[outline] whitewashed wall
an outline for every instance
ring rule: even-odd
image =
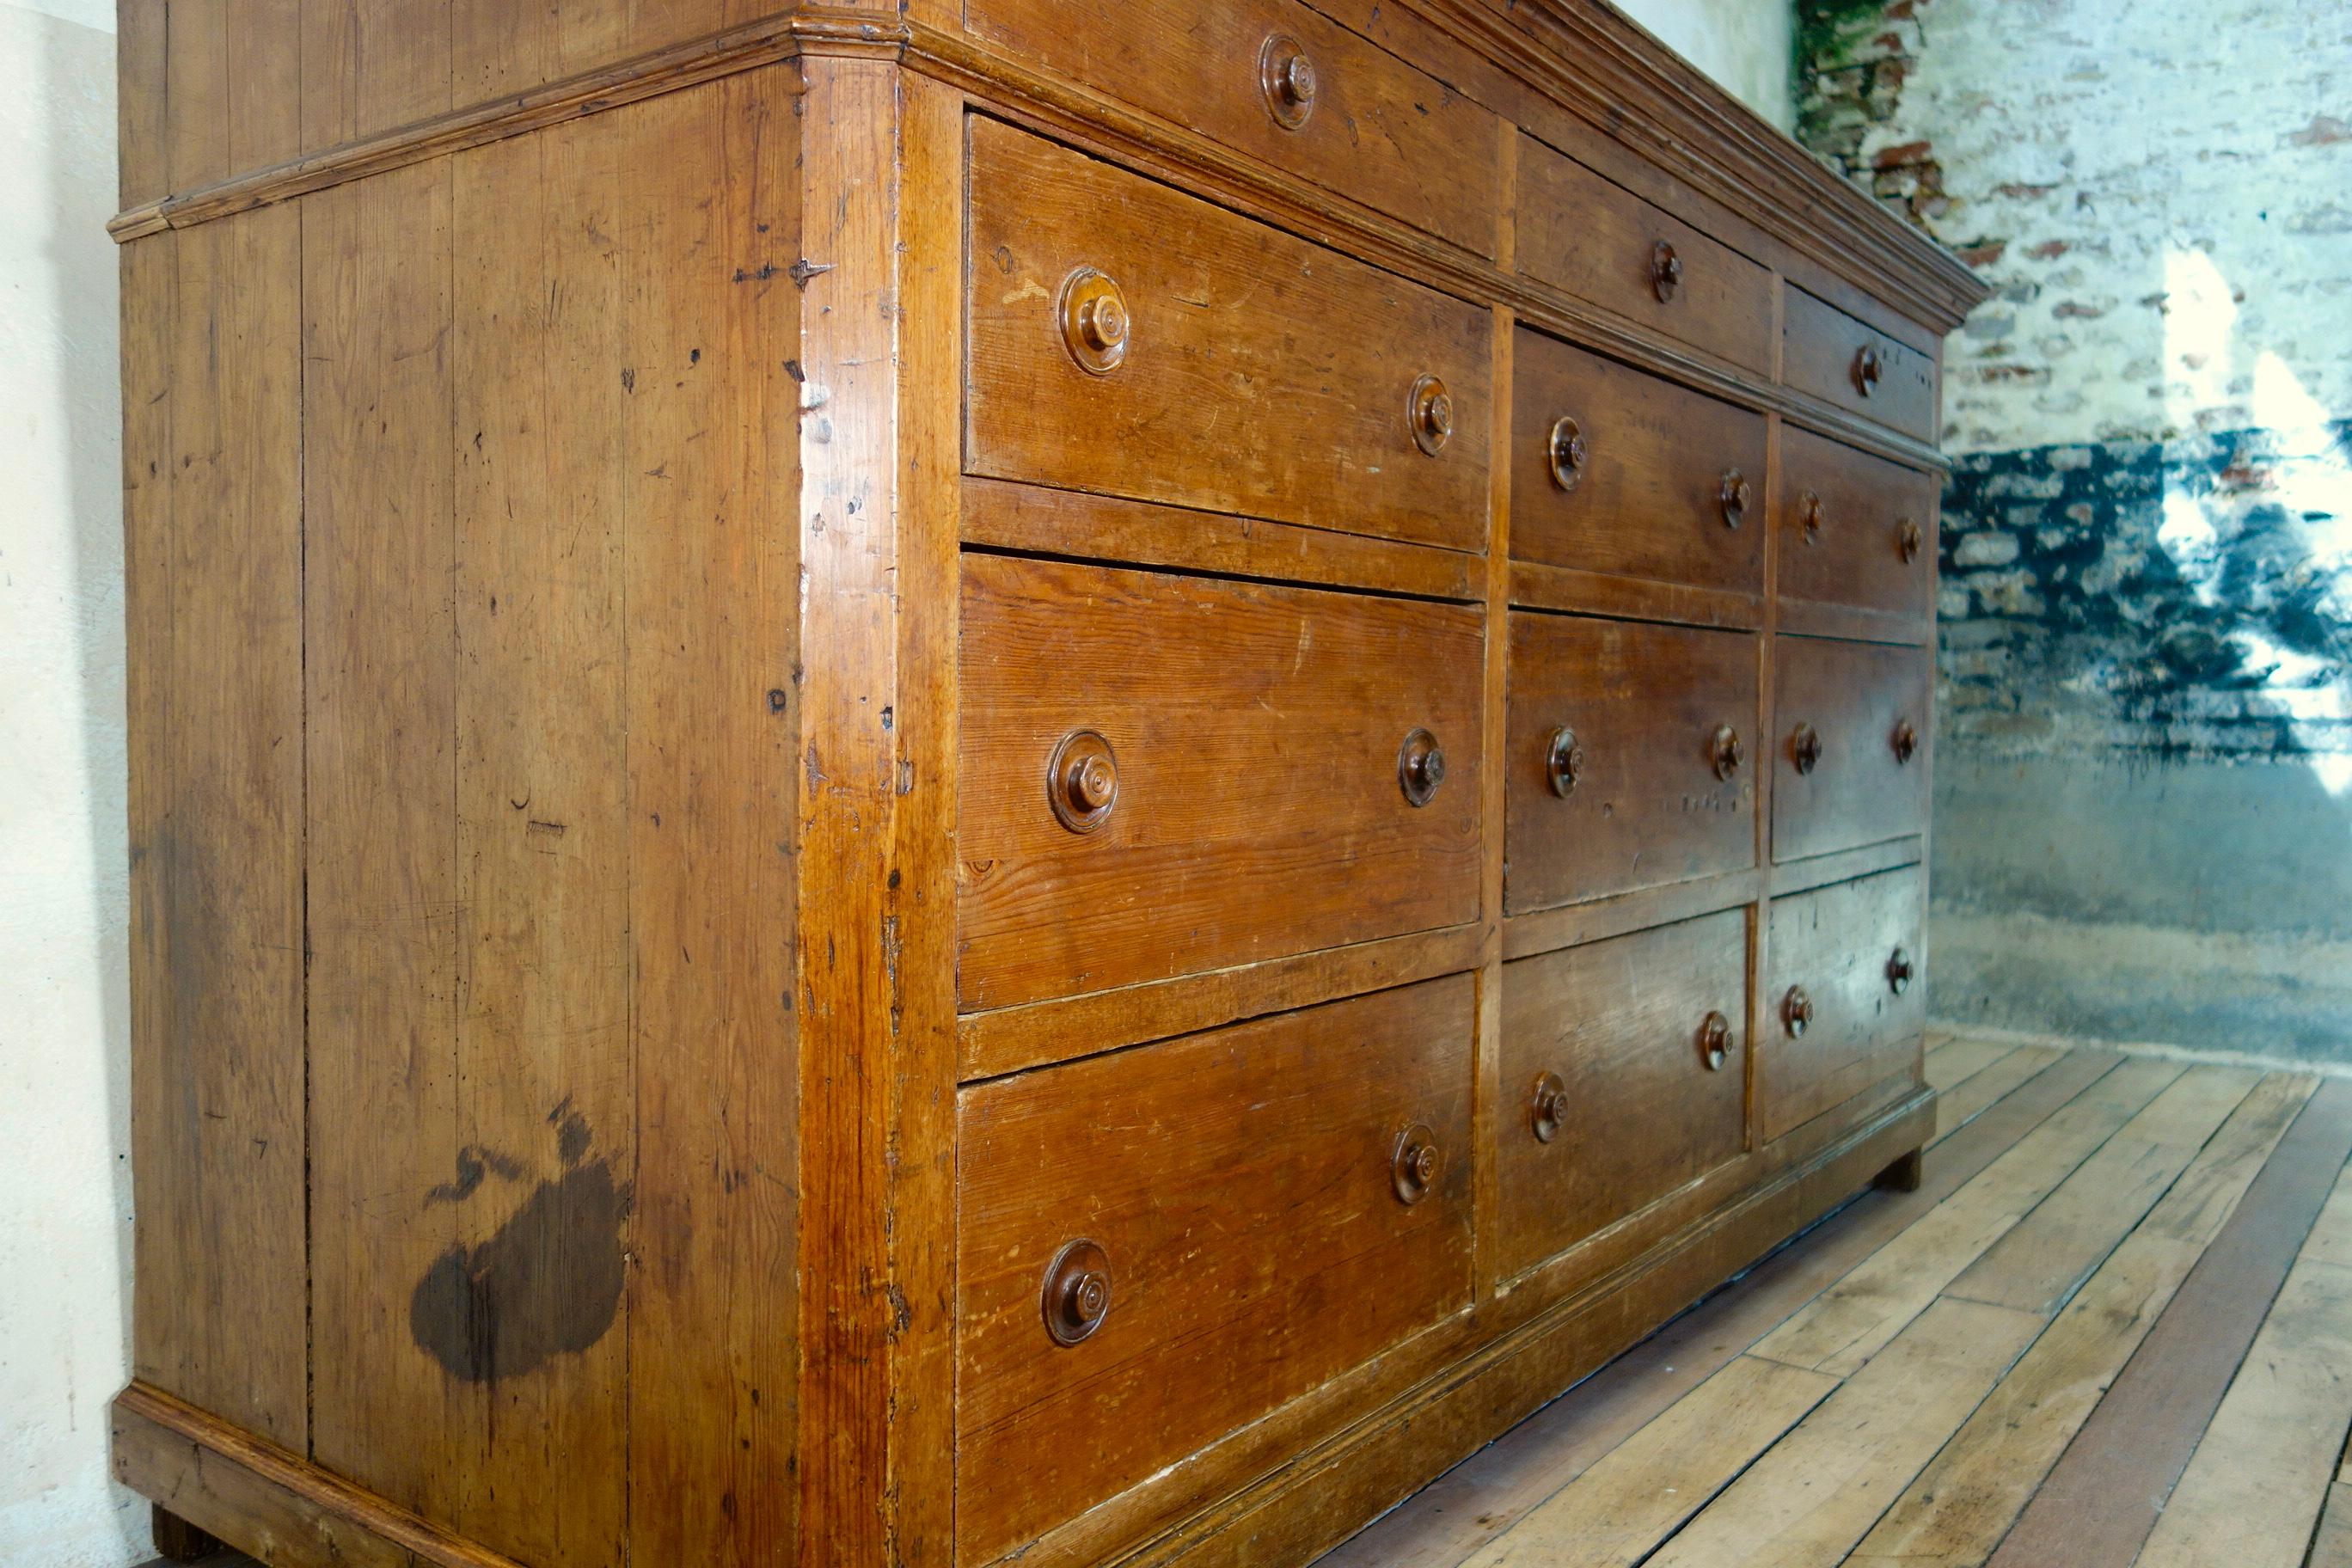
[[[1793,7],[1790,0],[1621,0],[1620,9],[1696,66],[1775,126],[1786,132],[1793,124],[1792,71]]]
[[[108,0],[0,0],[0,1563],[34,1568],[117,1568],[145,1554],[145,1508],[107,1480],[107,1402],[125,1379],[129,1205],[127,1173],[126,861],[115,254],[101,227],[112,210],[115,178],[112,11]]]

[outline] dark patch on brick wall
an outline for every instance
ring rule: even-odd
[[[1943,166],[1928,141],[1916,140],[1863,153],[1870,131],[1895,120],[1905,84],[1916,68],[1916,16],[1929,0],[1800,0],[1796,7],[1797,139],[1910,221],[1923,227],[1948,214],[1952,205],[1945,185]]]
[[[1940,649],[1943,725],[1953,737],[2042,751],[2055,743],[2166,759],[2196,756],[2243,759],[2352,752],[2345,694],[2352,677],[2352,565],[2339,542],[2352,523],[2337,499],[2352,493],[2352,420],[2311,432],[2246,430],[2161,442],[2109,442],[1958,456],[1944,498]]]

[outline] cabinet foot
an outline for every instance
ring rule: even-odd
[[[223,1551],[225,1546],[220,1541],[159,1505],[152,1505],[152,1533],[155,1550],[160,1557],[171,1563],[196,1563]]]
[[[1924,1171],[1924,1148],[1910,1151],[1891,1163],[1874,1178],[1874,1184],[1879,1187],[1900,1192],[1916,1192],[1922,1184]]]

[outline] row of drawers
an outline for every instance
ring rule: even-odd
[[[1672,214],[1498,118],[1296,0],[1241,0],[1209,10],[1155,0],[973,0],[967,23],[975,35],[1483,256],[1495,256],[1504,205],[1501,153],[1508,138],[1517,175],[1512,249],[1520,273],[1757,374],[1772,373],[1773,273],[1707,230],[1706,213]],[[1793,286],[1780,328],[1782,374],[1790,385],[1918,437],[1932,437],[1937,407],[1931,359]],[[1003,128],[982,127],[975,149],[975,207],[1021,203],[1020,187],[996,184],[999,147],[1028,141]],[[1149,186],[1097,164],[1099,186]],[[1084,163],[1072,153],[1048,160],[1039,143],[1030,163]],[[1197,204],[1162,192],[1164,216]]]
[[[985,1561],[1469,1304],[1472,1279],[1473,984],[1460,975],[999,1080],[965,1090],[961,1107],[959,1522],[968,1561]],[[1503,980],[1502,1101],[1493,1121],[1497,1270],[1513,1279],[1743,1154],[1747,1147],[1748,910],[1736,910],[1507,964]],[[1920,882],[1908,868],[1797,895],[1770,905],[1764,1018],[1753,1025],[1759,1134],[1769,1140],[1916,1065]]]
[[[1485,614],[1470,606],[976,553],[965,556],[961,607],[959,988],[967,1009],[997,1007],[1220,968],[1473,921],[1478,910]],[[1784,862],[1918,834],[1927,813],[1927,650],[1782,635],[1770,640],[1777,735],[1759,744],[1759,636],[1522,611],[1510,616],[1506,732],[1506,911],[1514,914],[1754,867],[1756,771],[1774,766],[1771,853]]]
[[[1486,547],[1493,371],[1490,319],[1485,311],[991,121],[972,122],[967,466],[975,474],[1475,552]],[[1567,568],[1755,594],[1764,587],[1765,416],[1521,328],[1515,336],[1510,462],[1515,557]],[[1937,488],[1933,476],[1791,427],[1783,434],[1776,535],[1783,595],[1925,618],[1930,610]]]

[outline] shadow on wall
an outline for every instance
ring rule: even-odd
[[[1936,1011],[1948,1019],[2014,1028],[2227,1049],[2281,1058],[2352,1062],[2352,421],[2325,419],[2274,356],[2260,354],[2250,378],[2262,426],[2162,442],[2113,442],[1982,453],[1958,458],[1946,495],[1935,890]],[[2199,256],[2175,272],[2210,268]]]

